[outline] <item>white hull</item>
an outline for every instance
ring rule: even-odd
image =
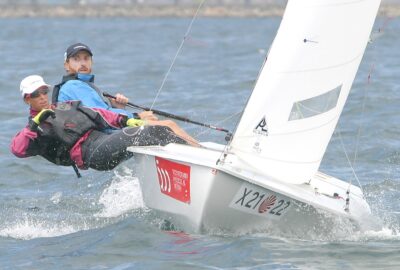
[[[347,194],[349,184],[318,172],[308,184],[290,184],[270,178],[262,172],[257,173],[241,170],[235,170],[226,163],[217,165],[217,161],[221,156],[222,145],[205,143],[206,148],[197,148],[189,146],[174,144],[170,144],[164,147],[130,147],[129,150],[135,153],[135,160],[137,172],[146,206],[159,212],[162,217],[170,221],[179,228],[189,232],[221,231],[244,232],[273,230],[297,232],[303,233],[311,230],[315,231],[319,229],[330,230],[329,226],[335,226],[336,221],[349,221],[356,225],[362,224],[362,220],[369,217],[371,213],[369,206],[363,198],[360,188],[354,186],[350,186],[350,198],[349,211],[345,211]]]

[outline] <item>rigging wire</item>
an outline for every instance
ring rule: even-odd
[[[338,136],[340,140],[341,144],[342,147],[347,160],[352,171],[354,177],[357,181],[360,189],[361,189],[363,195],[364,197],[364,193],[362,187],[362,186],[357,175],[351,162],[345,147],[341,133],[341,132],[338,128]],[[351,178],[350,178],[348,190],[350,190],[350,186],[352,185],[352,181]]]
[[[206,0],[202,0],[198,6],[198,7],[188,27],[186,32],[178,49],[171,63],[171,64],[164,77],[160,87],[158,90],[156,95],[151,106],[150,105],[150,109],[152,109],[161,92],[168,77],[175,63],[177,58],[180,53],[187,38],[188,37],[191,30],[192,26],[195,21],[197,17],[199,12],[201,9],[203,5]]]
[[[257,78],[254,83],[253,86],[251,94],[248,96],[245,107],[243,108],[246,108],[249,102],[256,85],[260,78],[262,72],[265,66],[268,59],[268,56],[270,52],[272,45],[271,45],[265,57],[262,65],[258,73]],[[218,160],[217,161],[217,165],[224,162],[230,148],[230,147],[232,140],[229,140],[225,146],[223,151],[222,151],[220,156]],[[240,114],[241,114],[241,116],[239,120],[237,121],[233,130],[232,134],[236,134],[235,133],[238,127],[242,117],[243,117],[244,109],[239,112],[233,115]]]
[[[215,125],[221,126],[220,125],[223,123],[238,115],[242,113],[243,112],[242,110],[240,111],[235,113],[215,123]],[[194,135],[195,138],[198,138],[199,136],[204,134],[210,131],[210,129],[204,129],[204,130],[199,132]]]
[[[190,37],[189,35],[191,31],[192,27],[198,16],[199,12],[202,8],[206,0],[202,0],[199,4],[194,15],[193,16],[185,34],[169,67],[166,73],[154,99],[152,104],[149,109],[152,110],[165,84],[168,77],[171,72],[174,65],[186,41]],[[231,118],[240,113],[242,113],[242,111],[238,113],[237,113],[226,118],[218,122],[217,122],[216,126],[223,122]],[[224,129],[220,131],[224,131],[227,132],[226,138],[231,138],[232,134],[228,131]],[[208,131],[204,131],[199,133],[195,136],[196,137]]]
[[[362,127],[362,123],[359,124],[356,140],[356,144],[354,152],[353,162],[352,163],[347,153],[340,130],[338,128],[338,135],[344,152],[347,160],[351,169],[355,179],[356,179],[363,196],[365,198],[364,192],[360,181],[354,168],[355,168],[356,161],[358,156],[358,151],[361,134]],[[362,119],[365,112],[365,108],[367,97],[367,93],[368,87],[365,87],[363,101],[362,106],[361,117]],[[374,69],[374,64],[372,64],[372,65],[369,72],[367,82],[367,86],[370,84],[371,80],[371,75]],[[349,196],[350,190],[350,189],[352,182],[351,177],[350,179],[347,194]],[[348,211],[348,200],[347,202],[346,200],[346,205]],[[348,196],[347,200],[349,199],[349,197]]]
[[[374,69],[374,64],[372,64],[370,71],[369,71],[367,83],[367,87],[365,87],[363,100],[361,114],[361,119],[365,118],[363,117],[365,113],[365,107],[367,98],[367,94],[368,86],[370,83],[371,79],[371,75]],[[356,139],[356,144],[354,154],[353,163],[353,167],[355,167],[355,165],[358,155],[358,151],[361,134],[362,127],[362,123],[361,122],[358,128],[358,131]]]
[[[354,176],[358,183],[360,189],[364,198],[365,198],[365,195],[358,177],[356,173],[354,168],[358,157],[358,151],[361,134],[362,127],[362,123],[360,123],[356,139],[356,144],[354,154],[353,162],[351,162],[346,151],[340,131],[339,129],[338,132],[342,147],[352,171]],[[361,118],[363,118],[363,116],[365,112],[365,107],[367,98],[367,94],[368,86],[370,85],[372,72],[374,71],[374,64],[372,64],[369,72],[367,80],[367,84],[364,91],[363,103],[362,104]],[[380,34],[384,32],[384,30],[388,24],[391,19],[389,16],[384,22],[383,26],[379,28],[379,30],[375,32]],[[346,201],[346,208],[348,212],[348,204],[350,189],[352,182],[350,178],[347,194],[348,197]],[[374,32],[372,32],[369,44],[373,42],[375,38],[374,36]]]

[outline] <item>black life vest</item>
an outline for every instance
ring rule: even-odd
[[[55,113],[55,118],[50,117],[39,125],[37,141],[39,148],[39,154],[54,164],[67,166],[74,165],[74,162],[71,160],[69,152],[78,140],[90,130],[95,129],[101,130],[110,126],[108,124],[99,113],[89,108],[82,106],[80,101],[71,101],[73,102],[60,103],[56,104],[53,109]]]

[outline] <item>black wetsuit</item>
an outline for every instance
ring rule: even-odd
[[[165,145],[169,143],[174,143],[187,144],[187,142],[175,134],[170,128],[163,126],[146,126],[142,127],[133,127],[125,128],[121,130],[113,131],[107,134],[101,131],[94,130],[82,145],[82,155],[85,165],[96,170],[110,170],[116,167],[119,163],[132,157],[133,153],[128,151],[126,147],[133,146]]]

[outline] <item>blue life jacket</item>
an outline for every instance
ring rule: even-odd
[[[54,86],[52,96],[52,103],[63,102],[74,100],[80,100],[84,106],[91,108],[100,108],[112,111],[116,113],[122,114],[128,116],[129,119],[135,116],[133,114],[125,110],[112,107],[110,101],[103,96],[103,92],[96,86],[94,84],[94,75],[88,74],[82,74],[78,73],[78,74],[63,76],[62,82]]]

